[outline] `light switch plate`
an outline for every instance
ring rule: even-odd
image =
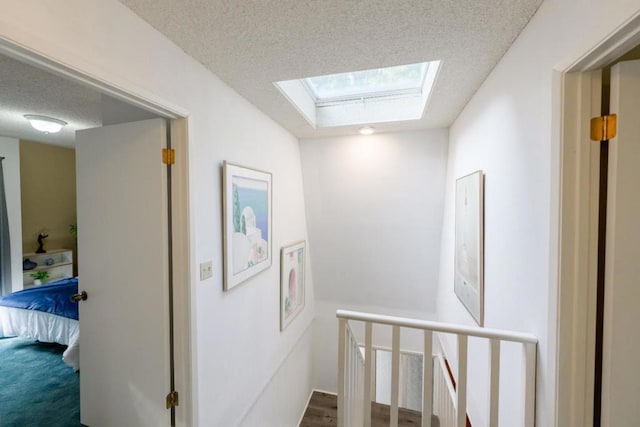
[[[201,263],[200,266],[200,280],[202,281],[212,277],[213,274],[212,269],[212,261],[206,261],[208,262]]]

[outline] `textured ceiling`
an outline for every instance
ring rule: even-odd
[[[314,130],[273,86],[272,82],[311,76],[435,60],[444,61],[423,120],[378,126],[381,130],[394,130],[449,126],[535,12],[543,0],[207,0],[119,0],[213,72],[256,106],[299,137],[315,137],[353,133],[353,129]]]
[[[101,125],[100,114],[100,93],[28,65],[9,58],[0,56],[0,124],[0,135],[32,140],[66,146],[72,146],[75,138],[75,130],[96,127]],[[23,116],[26,114],[37,114],[65,120],[69,124],[56,134],[47,134],[34,130]]]
[[[0,135],[70,147],[75,145],[75,131],[78,130],[155,117],[152,113],[147,112],[105,95],[93,89],[7,57],[0,55]],[[45,134],[34,129],[24,117],[25,114],[34,114],[47,116],[59,119],[69,123],[58,134]]]

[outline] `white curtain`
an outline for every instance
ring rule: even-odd
[[[4,157],[0,157],[0,296],[10,293],[12,289],[11,268],[11,263],[10,240],[8,219],[5,190],[4,180],[3,163]]]

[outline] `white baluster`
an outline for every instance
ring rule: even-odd
[[[456,418],[456,427],[466,427],[466,404],[467,382],[467,357],[468,337],[465,335],[458,335],[458,378],[456,390],[457,399]]]
[[[424,334],[423,372],[423,383],[422,394],[423,398],[422,407],[422,427],[431,427],[431,416],[433,412],[433,369],[432,346],[432,332],[425,329]]]
[[[400,348],[400,326],[392,326],[392,365],[391,388],[390,423],[390,427],[398,427],[398,409],[399,387]]]
[[[535,419],[535,394],[536,372],[536,343],[523,343],[524,363],[524,412],[524,418],[523,427],[534,427]]]
[[[497,339],[492,339],[489,341],[490,347],[489,378],[489,406],[488,421],[487,423],[488,427],[498,427],[499,405],[499,388],[500,366],[500,347],[501,341]]]
[[[436,412],[445,422],[458,427],[466,427],[468,351],[468,336],[488,339],[490,347],[489,378],[489,403],[487,421],[488,427],[499,427],[500,346],[502,341],[517,342],[523,344],[523,366],[524,374],[522,427],[534,427],[535,409],[537,337],[524,333],[443,323],[381,315],[338,310],[336,314],[339,320],[338,390],[339,394],[338,403],[339,427],[371,426],[371,403],[375,398],[375,362],[372,338],[373,324],[391,325],[393,332],[391,386],[391,427],[397,427],[400,389],[400,328],[405,327],[424,330],[425,335],[423,369],[423,416],[422,427],[429,427],[432,413]],[[454,393],[450,382],[434,384],[434,375],[445,375],[439,370],[433,371],[432,346],[433,332],[457,334],[458,344],[458,374],[457,389]],[[365,355],[363,356],[348,323],[354,320],[365,322]],[[443,386],[442,395],[455,394],[454,399],[433,400]],[[445,420],[450,415],[453,419]]]
[[[338,344],[338,427],[345,427],[346,423],[345,422],[347,413],[345,405],[345,397],[346,389],[345,385],[346,369],[346,320],[341,318],[338,320],[338,337],[339,335]]]
[[[364,388],[363,423],[364,427],[371,427],[371,418],[372,376],[373,374],[372,369],[373,365],[372,360],[373,356],[372,343],[372,322],[365,322],[365,362],[364,373],[365,377]]]

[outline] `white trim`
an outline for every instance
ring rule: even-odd
[[[192,303],[190,262],[192,255],[190,232],[191,226],[189,195],[189,182],[188,165],[189,151],[188,118],[171,119],[171,144],[176,153],[176,161],[172,168],[173,269],[174,321],[174,335],[175,383],[176,389],[180,394],[180,404],[176,409],[176,427],[186,427],[194,425],[194,416],[197,412],[197,402],[194,398],[193,368],[197,352],[191,334],[191,311]]]
[[[337,393],[321,389],[315,389],[315,388],[311,390],[316,392],[328,394],[337,396]]]
[[[563,138],[560,184],[562,197],[559,216],[560,227],[559,232],[558,311],[556,344],[558,354],[556,391],[559,403],[558,408],[558,426],[588,425],[593,409],[588,399],[589,395],[593,396],[593,384],[588,384],[594,368],[593,353],[595,337],[595,323],[591,314],[595,311],[595,296],[597,260],[597,215],[594,219],[591,211],[598,209],[599,143],[590,143],[588,121],[592,114],[592,103],[598,103],[600,99],[598,91],[601,84],[599,76],[592,73],[578,74],[565,74],[563,92],[566,98],[574,98],[576,103],[564,102],[562,114]],[[565,406],[576,408],[566,412],[562,411]],[[565,353],[570,356],[562,358]],[[591,161],[595,158],[596,165]]]
[[[115,98],[166,118],[174,119],[188,116],[187,111],[155,96],[138,87],[134,87],[130,84],[116,83],[116,79],[107,79],[93,75],[84,71],[62,63],[35,50],[2,36],[0,36],[0,54],[10,57],[38,68],[90,87]]]
[[[551,277],[558,282],[556,318],[551,320],[551,325],[555,324],[556,385],[555,425],[565,427],[579,427],[590,424],[593,412],[592,397],[587,390],[592,389],[593,363],[589,354],[595,335],[595,328],[589,326],[593,321],[595,282],[593,275],[596,267],[592,261],[594,242],[592,216],[598,189],[593,185],[596,172],[591,164],[597,155],[593,152],[594,145],[584,142],[588,127],[587,116],[591,109],[591,77],[587,72],[608,64],[640,42],[640,10],[592,48],[556,68],[560,84],[554,88],[553,98],[561,100],[561,120],[557,123],[561,158],[559,168],[560,190],[558,207],[557,253],[558,269],[556,277]]]
[[[611,63],[631,49],[640,43],[640,12],[637,12],[608,36],[589,51],[583,54],[570,65],[563,69],[566,72],[577,72],[590,71],[602,68]]]

